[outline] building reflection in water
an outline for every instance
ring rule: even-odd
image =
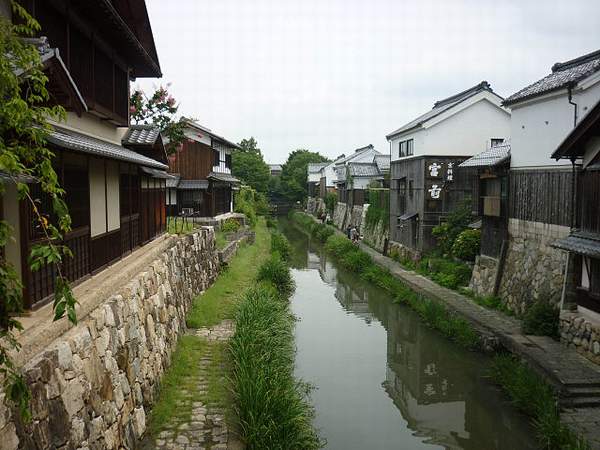
[[[322,280],[335,288],[335,297],[347,313],[360,317],[368,324],[379,324],[385,328],[387,336],[387,363],[386,378],[381,384],[415,435],[425,438],[427,442],[451,449],[471,449],[475,450],[532,448],[518,438],[531,432],[527,418],[516,413],[496,388],[484,380],[486,367],[482,362],[483,356],[462,350],[424,325],[413,311],[402,305],[394,304],[386,293],[365,283],[355,274],[338,269],[328,260],[321,248],[314,247],[308,253],[307,268],[318,270]]]

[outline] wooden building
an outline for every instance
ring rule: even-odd
[[[307,190],[309,198],[315,198],[319,197],[320,192],[321,170],[329,163],[309,163],[307,166]]]
[[[240,148],[237,144],[217,135],[210,130],[192,121],[188,121],[185,133],[187,139],[175,153],[169,156],[169,171],[173,177],[168,183],[167,203],[170,215],[183,215],[202,217],[214,217],[228,213],[233,212],[233,194],[239,184],[239,180],[232,176],[232,152]]]
[[[437,242],[432,234],[432,228],[442,223],[446,216],[467,200],[471,200],[475,209],[477,204],[470,199],[477,199],[477,182],[476,173],[473,169],[460,171],[456,170],[461,163],[467,159],[465,156],[416,156],[391,162],[390,219],[390,239],[400,246],[407,256],[418,257],[423,253],[434,248]]]
[[[576,181],[576,192],[572,199],[573,205],[573,215],[571,231],[568,236],[555,242],[552,246],[569,252],[568,269],[565,284],[564,305],[569,309],[575,308],[600,313],[600,213],[598,209],[600,205],[600,101],[594,108],[585,116],[552,155],[556,160],[565,159],[572,163]]]
[[[72,230],[64,236],[63,244],[71,249],[73,256],[62,263],[62,271],[71,282],[77,282],[97,272],[165,231],[165,181],[167,165],[161,142],[137,151],[123,147],[121,140],[129,123],[129,79],[136,77],[160,77],[161,73],[144,1],[118,1],[81,2],[34,0],[25,0],[21,2],[41,25],[40,37],[29,41],[38,48],[49,80],[48,85],[52,103],[62,105],[68,111],[66,121],[54,125],[54,130],[48,137],[48,147],[56,154],[53,164],[61,185],[66,191],[65,199],[72,219]],[[1,201],[3,218],[14,228],[16,240],[5,247],[5,257],[16,269],[22,280],[24,288],[24,307],[29,308],[38,306],[53,298],[56,267],[49,265],[31,273],[27,260],[31,248],[45,238],[37,227],[30,203],[17,200],[16,185],[4,181],[6,189]],[[39,211],[49,219],[53,219],[49,198],[33,180],[26,180]]]
[[[479,181],[479,189],[478,210],[481,217],[481,228],[482,236],[480,254],[493,258],[498,258],[508,238],[509,185],[510,143],[503,143],[490,148],[460,164],[458,171],[473,169],[477,170]]]

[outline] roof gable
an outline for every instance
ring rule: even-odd
[[[464,91],[441,100],[435,102],[432,109],[387,135],[386,138],[389,140],[394,137],[415,129],[421,128],[427,122],[437,117],[446,112],[450,112],[457,107],[462,104],[467,100],[482,92],[487,92],[498,98],[500,101],[504,99],[493,91],[490,85],[486,80],[482,82]]]
[[[600,50],[593,52],[562,63],[555,63],[552,67],[552,73],[518,91],[507,98],[504,102],[505,105],[511,105],[555,91],[564,88],[572,87],[600,70]]]

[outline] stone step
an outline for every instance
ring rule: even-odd
[[[600,397],[572,397],[568,398],[562,398],[559,403],[562,407],[577,408],[586,408],[600,406]]]
[[[587,386],[575,387],[569,387],[565,390],[563,395],[568,398],[579,397],[600,397],[600,387],[585,385]]]

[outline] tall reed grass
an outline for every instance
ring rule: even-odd
[[[274,253],[258,270],[257,285],[249,289],[242,297],[235,317],[236,331],[229,344],[232,363],[232,369],[230,381],[240,433],[248,450],[310,450],[322,448],[324,443],[313,427],[314,409],[309,400],[310,386],[294,377],[295,348],[293,331],[295,319],[290,311],[288,299],[295,287],[287,263],[280,257],[281,241],[273,246]]]
[[[589,444],[582,438],[577,435],[560,421],[560,413],[556,396],[552,388],[538,375],[514,356],[509,354],[502,354],[494,357],[490,372],[491,378],[503,388],[508,394],[515,406],[533,418],[532,422],[537,432],[539,441],[543,449],[552,450],[586,450],[590,448]]]

